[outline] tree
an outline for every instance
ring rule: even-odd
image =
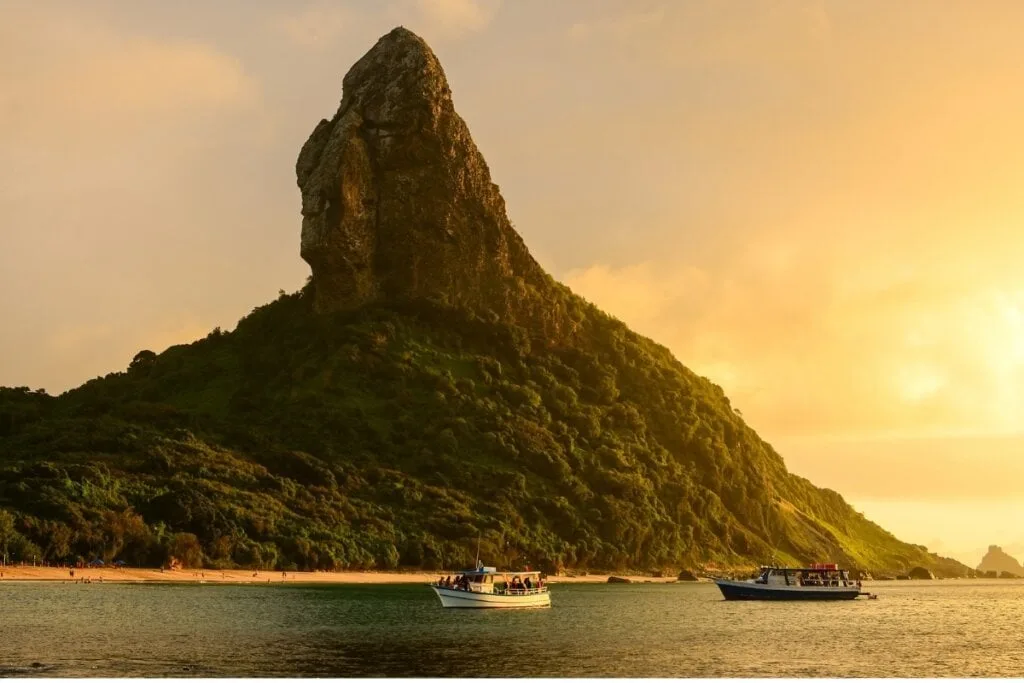
[[[195,568],[203,566],[203,556],[202,547],[196,535],[191,533],[176,533],[172,539],[169,550],[169,554],[173,557],[179,560],[184,568]]]
[[[0,551],[2,554],[3,564],[6,566],[9,547],[15,537],[20,535],[14,528],[14,517],[7,509],[0,509]]]
[[[134,356],[128,368],[129,372],[146,369],[152,366],[158,356],[152,350],[142,350]]]

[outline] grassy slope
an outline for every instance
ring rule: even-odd
[[[851,509],[839,496],[788,473],[779,455],[742,422],[719,387],[689,371],[663,349],[556,285],[557,294],[579,327],[572,347],[546,349],[517,327],[426,302],[315,317],[304,294],[285,295],[242,320],[236,330],[138,359],[126,373],[108,374],[58,398],[7,389],[0,396],[0,503],[17,518],[9,537],[20,553],[41,553],[51,559],[119,555],[156,563],[170,553],[194,563],[299,568],[437,566],[469,561],[481,536],[484,556],[497,563],[525,562],[543,566],[658,569],[711,563],[733,566],[769,561],[802,562],[831,559],[857,567],[894,572],[919,564],[948,575],[962,574],[967,568],[899,541]]]

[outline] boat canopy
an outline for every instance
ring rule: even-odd
[[[482,568],[461,571],[460,574],[469,577],[487,575],[504,576],[536,576],[541,574],[541,572],[528,570],[520,571],[499,571],[494,567],[480,567]]]
[[[838,568],[837,564],[814,564],[809,567],[792,567],[762,566],[760,569],[762,573],[768,570],[778,572],[812,572],[816,573],[835,572],[847,572],[848,570]]]

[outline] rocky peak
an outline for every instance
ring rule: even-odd
[[[435,55],[422,39],[407,29],[397,28],[384,36],[349,70],[343,81],[343,96],[337,114],[317,125],[299,154],[296,170],[302,197],[301,257],[311,265],[317,311],[352,309],[373,301],[432,298],[518,322],[541,334],[556,337],[565,326],[564,316],[551,306],[540,306],[553,285],[509,223],[502,197],[462,118],[455,111],[445,73]]]
[[[977,568],[980,572],[994,571],[998,573],[1007,572],[1020,576],[1024,576],[1024,567],[1014,558],[1005,552],[1000,546],[994,545],[990,545],[986,554]]]

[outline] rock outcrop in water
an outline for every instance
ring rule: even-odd
[[[1024,568],[1015,558],[1004,552],[1000,546],[994,545],[990,545],[986,554],[981,561],[977,568],[978,573],[990,572],[994,572],[998,575],[1005,572],[1018,576],[1024,576]]]
[[[555,284],[536,263],[506,216],[504,201],[462,118],[456,113],[447,81],[438,59],[423,40],[407,29],[397,28],[384,36],[352,67],[343,80],[343,99],[333,119],[320,121],[301,150],[295,171],[302,194],[301,256],[312,268],[316,308],[325,312],[355,308],[379,300],[434,299],[527,327],[539,337],[559,338],[569,326],[563,311],[551,302]]]

